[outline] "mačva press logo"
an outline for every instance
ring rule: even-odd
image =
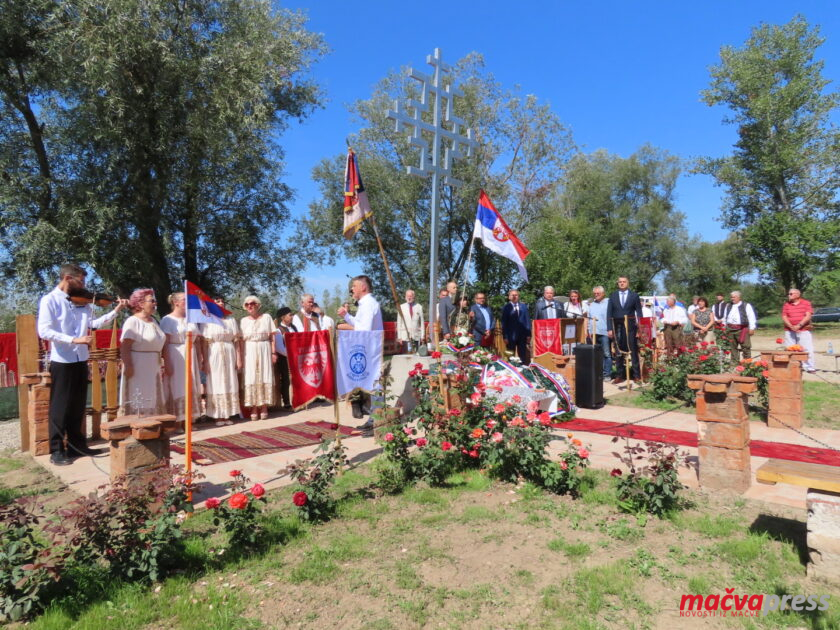
[[[828,608],[830,595],[809,596],[799,595],[769,595],[765,594],[741,595],[734,595],[734,588],[727,588],[723,596],[715,594],[705,596],[697,594],[691,595],[682,595],[680,603],[680,617],[763,617],[773,611],[793,610],[797,612],[818,610],[823,611]]]

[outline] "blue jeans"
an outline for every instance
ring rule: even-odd
[[[603,377],[607,378],[611,377],[612,369],[612,359],[610,349],[610,338],[606,335],[596,335],[596,345],[600,345],[603,351],[604,358],[603,365]]]

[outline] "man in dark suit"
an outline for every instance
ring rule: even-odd
[[[636,381],[640,379],[639,354],[637,335],[638,331],[638,319],[642,317],[642,308],[641,301],[637,293],[629,290],[629,279],[625,276],[619,276],[617,283],[618,289],[610,295],[607,309],[608,337],[615,340],[618,353],[616,364],[618,375],[612,382],[616,384],[625,381],[625,355],[629,350],[631,357],[632,365],[631,378]]]
[[[493,337],[495,324],[495,320],[491,309],[486,303],[486,295],[483,293],[477,293],[474,297],[476,303],[471,306],[469,315],[472,327],[472,334],[475,342],[484,347],[493,348]]]
[[[518,290],[510,290],[509,295],[509,301],[503,308],[501,317],[503,336],[509,351],[514,351],[525,366],[530,362],[529,346],[531,333],[531,324],[527,306],[519,301],[520,295]]]
[[[554,288],[547,285],[544,289],[543,296],[538,299],[535,306],[535,310],[534,319],[557,319],[565,317],[565,310],[563,304],[554,297],[555,293]]]

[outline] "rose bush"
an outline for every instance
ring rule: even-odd
[[[230,475],[234,480],[229,484],[232,493],[226,502],[211,498],[205,502],[206,507],[213,510],[213,521],[216,526],[222,524],[224,529],[228,534],[228,547],[238,554],[246,555],[259,546],[264,532],[258,521],[263,505],[267,501],[264,497],[265,491],[261,484],[253,484],[249,490],[250,480],[238,470],[231,470]]]
[[[346,448],[336,440],[323,440],[314,451],[320,454],[309,460],[298,460],[280,473],[290,475],[298,484],[294,489],[292,500],[301,519],[309,521],[325,521],[332,517],[335,511],[335,502],[330,491],[336,477],[343,467],[347,465]]]

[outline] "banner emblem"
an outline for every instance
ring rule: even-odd
[[[298,366],[300,374],[305,383],[314,388],[318,388],[323,380],[325,367],[328,361],[328,351],[324,348],[316,348],[303,352],[298,355]]]
[[[367,360],[363,349],[360,350],[359,347],[352,349],[354,350],[349,359],[349,365],[351,372],[355,375],[360,375],[365,372],[367,365]]]
[[[505,241],[509,240],[509,236],[503,226],[500,225],[493,228],[492,233],[495,239],[501,242],[505,242]]]

